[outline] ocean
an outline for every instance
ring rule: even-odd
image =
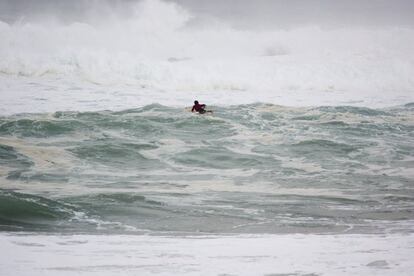
[[[413,30],[409,28],[348,29],[344,28],[325,29],[313,26],[283,30],[249,31],[235,29],[217,22],[210,27],[188,28],[193,16],[178,5],[160,1],[142,1],[137,7],[136,17],[123,19],[109,17],[105,23],[88,22],[62,23],[57,21],[0,23],[0,215],[1,275],[409,275],[413,271],[414,241],[414,87]],[[214,112],[203,115],[189,112],[195,99]],[[163,13],[163,20],[153,21],[153,13]]]
[[[412,224],[413,131],[414,104],[386,109],[375,109],[341,106],[329,107],[292,108],[266,104],[239,105],[228,107],[213,107],[213,115],[196,115],[184,110],[155,104],[139,108],[120,111],[80,112],[57,112],[49,114],[20,114],[0,118],[0,124],[3,185],[2,196],[2,227],[6,230],[34,230],[76,233],[114,233],[118,234],[155,232],[176,234],[185,233],[375,233],[410,232]]]

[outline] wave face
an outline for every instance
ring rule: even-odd
[[[414,60],[411,53],[414,45],[414,31],[408,27],[386,27],[378,29],[360,27],[325,29],[315,26],[304,26],[287,30],[242,30],[233,28],[217,20],[202,22],[197,17],[177,4],[153,0],[140,2],[131,7],[130,15],[124,17],[108,11],[98,17],[94,16],[79,22],[61,23],[57,20],[48,19],[33,21],[20,21],[13,23],[0,22],[0,74],[4,77],[16,76],[46,80],[45,85],[57,80],[74,80],[81,83],[97,84],[106,86],[129,85],[156,90],[177,91],[240,91],[249,90],[273,92],[278,91],[321,91],[362,92],[377,91],[388,93],[413,91]]]
[[[291,108],[266,104],[238,105],[224,108],[214,107],[214,115],[196,115],[180,109],[154,104],[140,108],[114,112],[60,112],[44,114],[24,114],[0,117],[0,174],[2,185],[0,192],[0,230],[134,233],[369,233],[412,232],[413,225],[414,113],[413,104],[387,109],[375,109],[345,106],[305,108]]]

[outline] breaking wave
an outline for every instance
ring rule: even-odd
[[[268,30],[256,31],[235,29],[217,21],[196,25],[197,18],[176,4],[155,0],[141,1],[131,8],[131,15],[125,17],[112,13],[81,22],[61,23],[57,20],[27,22],[23,20],[13,23],[0,22],[0,75],[35,78],[66,79],[101,85],[132,85],[143,88],[188,91],[203,91],[220,90],[229,91],[248,90],[271,91],[279,90],[334,91],[412,91],[413,86],[414,62],[411,54],[414,43],[413,29],[392,27],[383,29],[345,28],[323,29],[316,26],[301,27],[288,30]]]

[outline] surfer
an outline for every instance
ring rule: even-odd
[[[203,114],[207,112],[205,109],[206,105],[204,104],[198,104],[200,103],[196,100],[195,99],[191,112],[194,112],[195,111],[201,114]]]

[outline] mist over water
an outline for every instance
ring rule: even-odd
[[[414,8],[414,4],[409,0],[386,1],[382,0],[352,0],[337,2],[326,0],[259,0],[255,1],[243,0],[213,0],[209,1],[195,0],[165,0],[166,3],[175,3],[187,10],[194,15],[196,21],[210,20],[210,24],[213,19],[225,21],[235,27],[248,29],[257,28],[287,28],[313,24],[328,27],[341,27],[364,26],[378,27],[391,26],[413,26],[414,22],[412,15]],[[34,2],[29,0],[1,0],[0,5],[0,19],[4,21],[29,20],[41,20],[45,18],[55,18],[65,22],[73,22],[77,21],[90,22],[98,17],[105,21],[110,13],[125,17],[129,17],[134,14],[132,7],[144,0],[118,0],[114,1],[100,0],[77,0],[73,1],[57,0],[39,0]]]
[[[288,28],[271,21],[263,29],[255,12],[263,10],[264,2],[251,11],[252,25],[242,27],[237,22],[238,14],[247,20],[251,14],[242,14],[251,4],[233,5],[229,3],[199,5],[188,1],[168,2],[158,0],[118,1],[113,3],[82,1],[71,4],[42,2],[41,7],[48,7],[43,14],[35,8],[32,15],[18,17],[19,12],[15,11],[14,20],[0,21],[0,34],[2,42],[0,46],[0,71],[2,76],[21,76],[49,81],[72,78],[75,82],[114,86],[131,85],[145,89],[160,90],[170,99],[189,91],[252,91],[269,95],[289,91],[305,91],[309,93],[324,91],[334,91],[344,93],[369,93],[406,94],[412,92],[414,63],[411,51],[414,45],[414,31],[410,25],[402,22],[398,24],[352,24],[347,26],[324,20],[317,21],[308,16],[306,22],[296,21],[297,14],[293,12]],[[302,6],[299,2],[287,6],[287,10]],[[342,16],[338,21],[347,22],[347,16]],[[69,14],[64,17],[61,12],[67,9]],[[272,10],[278,15],[278,4]],[[227,14],[220,14],[220,10],[227,10]],[[5,6],[14,6],[6,1]],[[373,22],[379,22],[374,15]]]

